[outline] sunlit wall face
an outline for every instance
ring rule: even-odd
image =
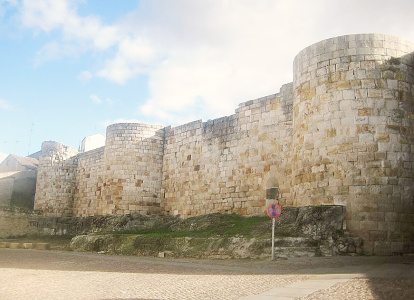
[[[364,248],[367,253],[385,254],[402,251],[405,246],[410,248],[413,206],[412,199],[414,194],[413,171],[414,122],[413,117],[414,110],[412,89],[413,83],[413,58],[414,44],[396,37],[372,34],[364,34],[339,37],[317,43],[301,51],[294,60],[294,120],[292,166],[293,164],[293,196],[297,205],[338,204],[347,206],[347,227],[352,233],[363,237],[365,243]]]

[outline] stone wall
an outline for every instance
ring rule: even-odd
[[[294,62],[294,126],[293,131],[293,179],[292,192],[295,205],[338,204],[347,206],[347,226],[350,231],[364,238],[366,252],[383,253],[400,252],[405,244],[413,240],[414,157],[413,153],[414,147],[413,60],[414,44],[398,38],[381,35],[352,35],[326,40],[306,48],[297,55]]]
[[[142,124],[116,124],[108,127],[106,145],[104,147],[83,153],[79,153],[68,147],[56,142],[43,142],[37,181],[36,203],[35,210],[41,210],[47,216],[80,216],[160,213],[162,166],[163,162],[164,130],[162,126]]]
[[[73,216],[73,208],[74,194],[76,186],[76,172],[78,159],[76,158],[77,151],[71,148],[56,142],[49,141],[43,143],[40,156],[36,187],[35,204],[33,209],[43,211],[45,216]]]
[[[103,183],[104,177],[103,173],[104,165],[104,147],[102,147],[97,149],[83,153],[81,153],[77,156],[78,162],[76,172],[76,188],[74,191],[74,197],[73,216],[87,216],[97,214],[102,214],[104,209],[102,201]]]
[[[280,93],[240,104],[234,115],[205,122],[197,121],[176,127],[166,127],[142,124],[116,124],[108,127],[105,147],[78,155],[57,143],[46,141],[42,147],[35,206],[49,216],[81,216],[161,213],[186,217],[217,212],[247,215],[263,214],[268,203],[278,200],[282,206],[333,205],[345,205],[347,213],[347,229],[353,234],[363,237],[365,253],[385,254],[413,251],[414,247],[414,155],[413,53],[414,44],[395,37],[372,34],[337,37],[317,43],[301,51],[294,60],[294,74],[293,83],[282,86]]]
[[[38,232],[38,222],[39,216],[27,213],[11,212],[0,210],[0,238],[5,238],[16,237],[24,235],[37,234]]]
[[[268,184],[281,190],[278,196],[282,204],[292,204],[290,194],[290,168],[287,157],[289,153],[291,136],[292,114],[292,101],[291,84],[284,86],[279,94],[274,95],[241,104],[234,115],[206,122],[197,121],[178,127],[166,129],[166,139],[165,143],[163,180],[164,200],[162,204],[162,210],[166,213],[185,217],[216,212],[229,213],[238,213],[244,215],[263,214],[266,203],[266,189]]]
[[[106,144],[104,154],[104,160],[103,173],[104,177],[103,188],[101,196],[101,209],[93,214],[141,214],[160,213],[161,191],[161,183],[163,164],[164,130],[162,126],[158,125],[136,124],[114,124],[107,128]]]

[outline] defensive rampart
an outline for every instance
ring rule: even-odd
[[[291,144],[292,110],[292,84],[282,86],[281,93],[241,104],[234,115],[206,122],[198,121],[174,128],[167,128],[165,142],[163,179],[164,201],[162,201],[162,210],[169,214],[178,214],[185,217],[215,212],[230,213],[237,213],[245,215],[259,214],[263,213],[266,203],[266,189],[274,187],[279,191],[273,196],[273,200],[277,195],[282,205],[293,205],[290,194],[290,168],[288,156]]]
[[[283,86],[279,93],[241,104],[233,115],[205,122],[197,121],[177,127],[166,127],[142,124],[116,124],[108,127],[105,147],[77,155],[56,142],[43,143],[39,170],[35,206],[49,216],[81,216],[161,213],[186,217],[218,212],[248,215],[263,214],[268,202],[278,201],[283,206],[301,206],[327,204],[345,205],[347,212],[345,227],[353,234],[363,237],[365,253],[386,254],[414,251],[414,155],[414,98],[414,67],[413,58],[414,44],[395,37],[375,34],[363,34],[333,38],[315,44],[301,51],[294,60],[294,82]]]
[[[414,44],[395,37],[380,35],[369,34],[345,36],[326,40],[306,48],[297,55],[294,62],[294,118],[292,149],[292,195],[296,206],[323,204],[339,204],[347,206],[347,226],[350,231],[364,238],[366,248],[374,248],[375,253],[390,252],[401,252],[408,241],[413,241],[413,210],[414,183],[413,179],[414,147],[413,58]],[[390,240],[400,241],[392,244],[390,249]]]
[[[64,216],[73,214],[73,206],[74,196],[77,184],[76,179],[76,171],[78,159],[76,155],[78,152],[73,149],[56,142],[48,141],[42,144],[41,154],[39,160],[39,165],[36,186],[35,202],[34,205],[35,210],[42,210],[45,215],[52,215]]]

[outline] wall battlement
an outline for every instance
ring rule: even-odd
[[[42,147],[35,206],[49,216],[81,216],[161,213],[186,217],[216,212],[248,215],[263,214],[267,203],[277,200],[283,206],[332,205],[345,205],[347,214],[345,227],[351,232],[364,238],[364,253],[386,254],[414,251],[414,44],[396,37],[377,34],[363,34],[337,37],[319,42],[304,49],[295,57],[293,82],[282,86],[279,93],[240,104],[233,115],[205,122],[196,121],[176,127],[142,124],[115,124],[107,127],[106,146],[89,152],[78,154],[55,142],[45,142]]]

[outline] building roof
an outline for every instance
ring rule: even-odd
[[[32,158],[36,158],[35,159],[39,160],[41,153],[41,151],[37,151],[37,152],[31,154],[26,157]]]
[[[23,166],[30,169],[37,169],[39,165],[39,161],[38,160],[34,158],[28,157],[19,156],[14,154],[10,154],[10,156],[14,158]]]

